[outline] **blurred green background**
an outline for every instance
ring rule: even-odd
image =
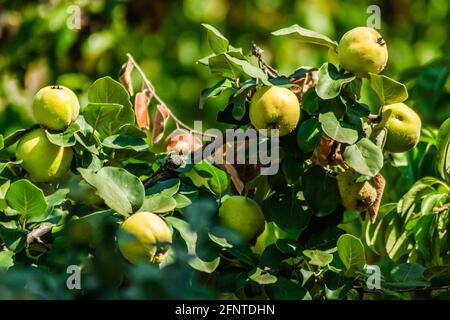
[[[156,87],[159,94],[174,111],[190,125],[194,119],[203,119],[207,125],[213,125],[217,110],[224,107],[225,101],[211,100],[203,110],[198,109],[200,91],[217,80],[207,69],[195,63],[200,58],[209,54],[205,31],[200,23],[208,23],[217,27],[235,47],[242,47],[247,54],[251,51],[251,42],[254,41],[265,50],[264,55],[267,61],[285,75],[303,65],[319,65],[327,59],[326,48],[302,44],[292,40],[270,36],[272,31],[295,24],[321,32],[337,41],[348,29],[365,24],[370,14],[366,13],[368,5],[378,5],[381,10],[381,32],[387,40],[390,58],[384,73],[389,76],[398,77],[401,71],[417,65],[422,65],[441,57],[449,56],[449,4],[448,0],[352,1],[321,0],[313,1],[272,0],[229,1],[225,0],[150,0],[116,1],[112,0],[74,1],[14,1],[0,0],[0,125],[3,134],[32,123],[29,112],[32,95],[42,86],[52,84],[66,85],[77,91],[83,101],[82,92],[98,77],[109,75],[116,78],[127,52],[132,53]],[[430,123],[436,125],[450,114],[448,101],[436,110],[418,110]],[[80,8],[81,22],[79,30],[67,27],[74,17],[73,4]]]

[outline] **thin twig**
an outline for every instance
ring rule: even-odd
[[[433,210],[433,212],[439,213],[450,209],[450,203],[448,203],[442,206],[443,207],[435,208]]]
[[[130,53],[127,53],[127,56],[133,65],[141,76],[144,82],[144,84],[146,88],[158,102],[162,105],[167,106],[167,105],[158,95],[152,84],[143,71],[134,59]],[[167,110],[172,119],[179,125],[187,129],[191,132],[195,134],[207,137],[210,137],[214,138],[215,136],[198,131],[192,128],[188,125],[183,122],[174,114],[170,108],[167,108]]]
[[[381,115],[379,114],[375,115],[373,114],[369,114],[367,117],[369,120],[376,123],[381,121]]]
[[[176,170],[181,167],[184,163],[183,157],[177,154],[173,154],[168,157],[166,161],[158,170],[153,173],[143,182],[145,189],[149,188],[159,181],[177,177],[180,173]],[[203,153],[206,147],[215,142],[220,138],[224,145],[226,142],[226,130],[221,134],[223,135],[218,136],[202,145],[202,148],[191,152],[187,155],[187,159],[196,159],[195,154],[199,152]],[[231,129],[235,129],[239,126],[236,126]]]
[[[270,77],[275,78],[279,76],[279,75],[276,69],[275,69],[263,60],[262,56],[263,50],[258,46],[257,46],[255,42],[252,42],[252,48],[253,46],[252,55],[254,56],[258,59],[258,63],[259,65]]]

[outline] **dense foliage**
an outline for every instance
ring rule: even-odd
[[[197,91],[172,70],[167,70],[177,81],[176,89],[171,90],[166,76],[154,76],[141,68],[132,55],[104,53],[129,35],[123,27],[120,5],[110,7],[101,1],[88,5],[92,18],[102,19],[94,14],[112,7],[113,29],[95,33],[103,40],[75,44],[74,34],[61,27],[66,6],[54,7],[40,36],[57,29],[58,55],[64,56],[73,45],[80,49],[82,65],[78,73],[50,77],[48,70],[71,69],[72,60],[54,59],[62,65],[53,65],[38,59],[34,70],[27,70],[25,96],[6,87],[13,82],[10,72],[3,75],[2,101],[9,106],[3,113],[0,140],[0,271],[0,297],[5,298],[91,298],[102,299],[115,298],[328,299],[433,298],[448,299],[450,274],[450,131],[448,82],[450,67],[448,59],[438,59],[403,71],[397,80],[377,72],[357,75],[342,69],[342,56],[311,60],[312,67],[282,55],[269,65],[258,45],[241,40],[243,49],[210,24],[196,25],[189,37],[204,40],[205,58],[199,58],[195,73],[213,79],[196,83]],[[274,175],[260,175],[261,164],[230,164],[214,161],[189,162],[196,152],[204,150],[215,139],[190,128],[188,119],[205,119],[206,127],[249,129],[256,124],[250,113],[257,92],[270,86],[287,89],[294,93],[301,107],[299,123],[280,137],[280,170]],[[125,221],[139,212],[156,213],[169,228],[171,235],[159,236],[171,243],[151,254],[160,264],[132,262],[121,243]],[[80,100],[81,112],[69,113],[66,124],[56,130],[38,120],[36,125],[27,110],[40,108],[33,96],[50,79],[76,90]],[[412,107],[422,118],[421,138],[402,152],[388,150],[387,139],[392,133],[383,121],[384,106],[404,103]],[[335,51],[339,43],[315,31],[293,25],[264,35],[278,44],[292,43],[306,46],[309,52]],[[64,159],[46,171],[55,178],[32,176],[34,168],[40,173],[46,165],[44,156],[34,158],[31,165],[27,164],[26,141],[37,136],[58,154],[71,151],[66,175],[60,177],[57,169],[64,165]],[[225,224],[223,203],[242,194],[253,202],[238,202],[244,210],[228,209],[241,224],[247,224],[244,212],[254,212],[253,222],[263,214],[262,229],[251,235]],[[6,52],[11,72],[20,60],[43,48],[20,45],[21,33],[35,26],[36,7],[28,6],[23,18],[29,21],[15,34],[17,55]],[[68,290],[69,266],[81,267],[81,289]],[[190,111],[186,121],[183,110],[164,102],[200,101],[200,110]],[[370,187],[373,197],[356,198],[351,185]],[[187,43],[178,53],[184,67],[194,65],[196,61],[183,54],[191,48]],[[380,287],[370,287],[373,265],[381,270]],[[118,69],[92,72],[92,66],[109,66],[112,60]],[[350,186],[343,187],[343,171],[353,174]],[[153,5],[164,13],[169,9],[161,1]],[[90,83],[89,78],[98,73],[109,74]],[[128,42],[142,42],[138,33],[129,37]],[[24,122],[8,121],[19,114],[24,117]],[[196,1],[185,1],[187,11]],[[159,48],[170,45],[159,38]]]

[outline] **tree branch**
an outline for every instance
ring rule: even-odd
[[[172,119],[176,122],[177,126],[181,126],[187,129],[193,133],[198,135],[210,137],[215,137],[215,136],[198,131],[194,129],[180,120],[167,106],[167,105],[158,95],[152,84],[143,71],[134,59],[130,53],[126,53],[129,60],[136,69],[142,78],[144,82],[145,87],[160,104],[166,106],[169,113]]]

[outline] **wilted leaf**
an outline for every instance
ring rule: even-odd
[[[165,128],[165,127],[170,116],[170,112],[166,106],[161,104],[158,104],[154,115],[152,133],[152,143],[155,144],[159,142],[162,138],[164,134]]]
[[[136,94],[135,99],[135,108],[136,120],[138,125],[140,129],[150,129],[150,119],[148,111],[148,107],[151,99],[151,95],[152,94],[147,91],[141,91]]]
[[[131,77],[131,74],[134,67],[133,63],[132,63],[131,59],[128,59],[126,63],[123,64],[119,73],[119,80],[127,90],[130,96],[133,96],[133,89]]]

